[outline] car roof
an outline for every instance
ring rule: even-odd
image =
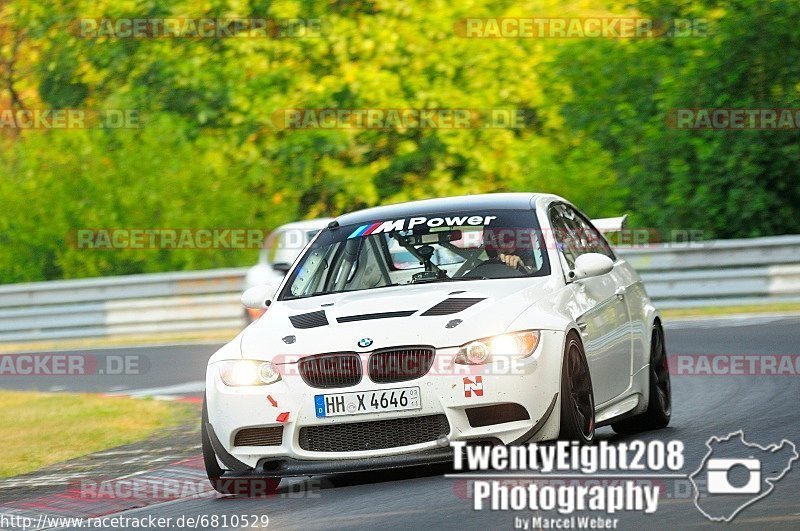
[[[537,194],[531,193],[491,193],[489,194],[471,195],[431,199],[401,203],[370,208],[342,215],[335,219],[341,225],[347,225],[364,223],[368,221],[398,219],[424,215],[509,209],[509,210],[528,209],[532,208]]]
[[[304,220],[292,222],[282,225],[275,230],[294,229],[322,229],[334,218],[315,218],[317,219]]]

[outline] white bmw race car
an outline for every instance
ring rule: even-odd
[[[613,251],[598,228],[569,202],[555,195],[520,193],[444,198],[379,207],[339,216],[318,233],[277,288],[255,285],[241,297],[246,307],[270,310],[212,356],[207,368],[202,437],[205,468],[217,491],[231,492],[226,478],[260,478],[276,489],[281,477],[371,470],[451,461],[450,440],[476,444],[514,444],[561,438],[591,443],[597,426],[608,425],[623,433],[666,427],[671,413],[670,381],[661,322],[636,271]],[[611,229],[615,219],[597,221],[600,228]]]

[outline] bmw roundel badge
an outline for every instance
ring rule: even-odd
[[[370,338],[363,338],[358,341],[358,346],[364,348],[371,346],[373,344],[373,340]]]

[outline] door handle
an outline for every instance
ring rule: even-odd
[[[624,299],[626,291],[626,287],[622,286],[615,291],[615,294],[619,300],[620,300]]]

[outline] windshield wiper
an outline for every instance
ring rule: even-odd
[[[488,278],[483,276],[472,276],[468,277],[441,277],[441,278],[412,282],[413,283],[427,283],[450,282],[461,281],[484,280],[488,280]]]
[[[369,288],[365,288],[338,290],[330,290],[322,291],[300,296],[295,296],[284,300],[296,300],[319,296],[337,294],[351,293],[355,292],[364,291],[371,289],[377,289],[389,287],[395,287],[403,284],[397,283],[391,283],[384,285],[371,287]]]

